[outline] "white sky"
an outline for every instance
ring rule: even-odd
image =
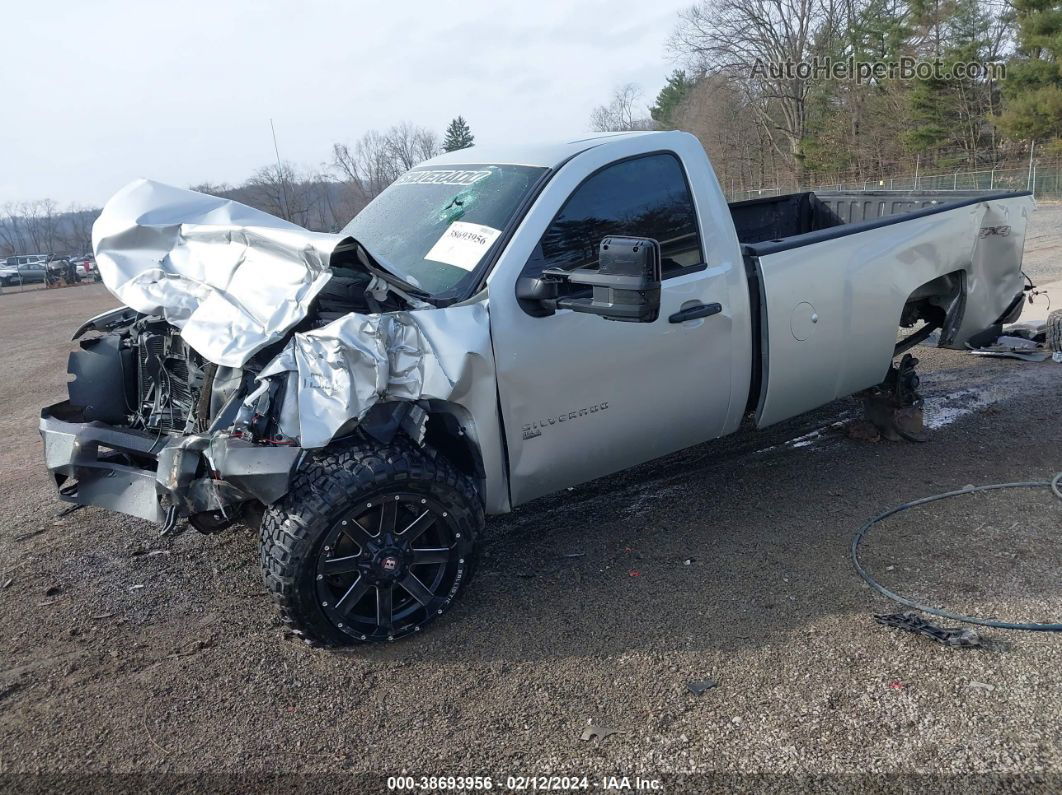
[[[0,68],[0,202],[50,197],[64,205],[73,201],[99,205],[127,181],[142,176],[182,186],[207,181],[237,184],[275,158],[268,120],[275,120],[281,157],[307,167],[327,162],[334,141],[351,143],[365,131],[406,120],[441,131],[453,116],[464,115],[478,142],[558,138],[587,131],[590,109],[607,101],[616,85],[638,82],[649,105],[673,66],[664,48],[680,10],[692,0],[523,0],[519,2],[391,0],[387,2],[299,0],[139,0],[59,0],[31,2],[0,0],[3,59]]]

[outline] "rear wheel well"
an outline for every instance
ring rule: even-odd
[[[895,354],[900,354],[927,338],[934,330],[941,329],[941,344],[946,344],[953,337],[961,319],[965,298],[965,271],[955,271],[935,278],[917,287],[907,299],[903,307],[899,321],[900,328],[914,328],[920,321],[924,324],[916,331],[897,342]]]

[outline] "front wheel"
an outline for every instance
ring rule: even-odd
[[[266,587],[274,594],[286,623],[309,639],[328,645],[389,641],[420,631],[449,608],[468,583],[475,568],[477,536],[484,523],[483,510],[473,482],[441,456],[402,437],[385,447],[363,439],[315,454],[302,464],[286,497],[266,511],[261,528],[261,564]]]

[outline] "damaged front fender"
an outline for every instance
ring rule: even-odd
[[[382,278],[370,256],[350,238],[311,232],[232,201],[141,180],[124,188],[106,205],[92,233],[103,284],[127,306],[96,317],[78,329],[77,338],[92,330],[104,336],[83,341],[74,358],[72,401],[43,410],[40,426],[48,463],[64,500],[102,506],[160,522],[175,510],[188,516],[253,501],[268,505],[283,497],[304,450],[322,448],[366,421],[368,434],[390,422],[421,444],[431,433],[463,437],[454,450],[472,445],[488,511],[509,509],[486,295],[466,304],[435,308]],[[380,312],[347,311],[347,296],[357,305]],[[255,354],[284,345],[271,360]],[[178,334],[186,345],[171,344]]]
[[[284,405],[278,408],[279,430],[286,437],[297,439],[302,447],[318,448],[362,420],[373,406],[380,402],[399,401],[442,400],[463,404],[478,388],[487,394],[493,394],[494,365],[490,343],[488,311],[484,301],[473,304],[423,312],[397,312],[381,315],[349,314],[319,329],[295,334],[282,353],[265,367],[258,377],[259,383],[280,379],[284,385]],[[272,394],[267,390],[248,399],[245,416],[263,413]]]

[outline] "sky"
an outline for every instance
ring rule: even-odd
[[[479,142],[552,140],[586,132],[592,107],[607,103],[614,88],[630,81],[640,86],[649,105],[675,65],[665,47],[686,0],[568,0],[429,2],[410,0],[375,1],[173,0],[28,2],[0,0],[4,56],[0,72],[0,203],[47,198],[98,206],[132,178],[147,177],[183,187],[203,182],[240,184],[256,169],[276,161],[269,121],[274,120],[281,157],[307,168],[326,164],[334,142],[352,143],[364,132],[406,120],[442,132],[451,118],[462,114]]]

